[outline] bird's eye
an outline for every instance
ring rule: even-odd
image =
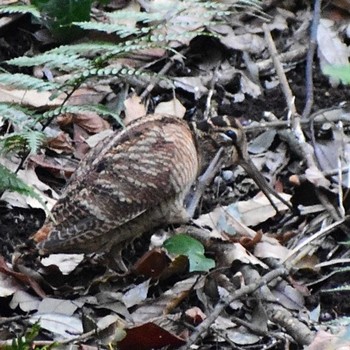
[[[227,130],[225,133],[225,135],[232,139],[233,143],[236,143],[237,141],[237,134],[234,130],[230,129],[231,130]]]

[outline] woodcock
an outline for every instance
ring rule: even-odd
[[[269,192],[281,199],[268,185],[249,160],[245,134],[239,123],[232,117],[215,117],[209,120],[190,124],[176,117],[156,114],[143,117],[132,122],[122,131],[102,141],[84,158],[65,189],[63,194],[51,211],[54,221],[49,216],[44,225],[34,236],[41,254],[56,253],[85,253],[108,252],[116,249],[120,251],[124,245],[143,233],[149,232],[162,225],[187,222],[193,215],[204,187],[214,176],[221,166],[229,167],[240,163],[261,187],[265,193]]]

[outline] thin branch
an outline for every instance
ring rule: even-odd
[[[308,118],[311,112],[314,100],[313,87],[313,66],[312,68],[314,56],[317,45],[317,30],[319,23],[320,19],[321,7],[321,0],[315,0],[314,5],[314,11],[312,23],[311,27],[311,31],[309,49],[307,54],[306,67],[306,100],[304,109],[302,115],[303,118]]]
[[[252,293],[256,290],[264,285],[266,285],[273,280],[279,277],[289,274],[285,268],[279,268],[269,272],[261,278],[258,282],[247,285],[232,293],[229,297],[217,304],[211,314],[198,326],[196,331],[192,334],[188,341],[186,345],[180,348],[180,350],[185,350],[190,349],[192,345],[196,343],[202,335],[203,335],[207,332],[211,325],[217,318],[226,307],[235,300]]]

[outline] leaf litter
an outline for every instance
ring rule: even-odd
[[[263,86],[272,81],[280,83],[280,76],[260,68],[267,59],[274,68],[268,53],[260,18],[230,14],[233,23],[212,25],[207,27],[220,38],[186,37],[186,33],[205,26],[207,20],[190,9],[183,10],[180,20],[190,24],[182,27],[172,18],[168,31],[157,34],[173,36],[172,46],[188,45],[189,51],[175,60],[170,72],[174,77],[175,93],[159,87],[146,105],[140,91],[124,101],[125,124],[149,111],[176,115],[181,118],[193,109],[202,115],[236,113],[244,125],[256,118],[257,129],[249,130],[250,152],[259,155],[259,168],[287,201],[291,201],[301,215],[290,215],[283,203],[276,203],[279,214],[244,176],[242,171],[229,169],[219,175],[202,200],[202,213],[189,225],[176,228],[176,232],[190,234],[200,241],[207,257],[216,261],[215,267],[205,272],[190,272],[187,258],[170,254],[160,247],[149,259],[143,258],[147,240],[142,238],[126,249],[124,255],[130,266],[130,273],[124,277],[108,269],[99,256],[78,257],[73,255],[50,256],[39,261],[35,255],[28,258],[26,253],[14,256],[14,266],[3,260],[1,264],[0,305],[8,303],[14,315],[19,315],[18,328],[25,328],[38,321],[47,339],[93,347],[118,344],[119,349],[149,349],[172,345],[176,348],[191,342],[195,334],[206,321],[212,324],[200,332],[207,335],[197,346],[219,345],[227,348],[227,339],[237,346],[263,346],[276,341],[276,349],[292,341],[294,348],[321,349],[325,342],[338,349],[349,347],[346,326],[340,325],[341,318],[349,315],[341,294],[329,294],[326,301],[323,291],[336,284],[340,292],[347,282],[347,276],[330,263],[339,259],[347,265],[348,249],[341,243],[348,240],[345,227],[348,203],[347,194],[340,185],[344,169],[348,168],[347,121],[341,121],[341,117],[321,122],[317,122],[317,113],[320,108],[339,109],[336,103],[348,100],[349,92],[345,89],[332,90],[333,80],[322,76],[320,72],[328,64],[348,63],[348,47],[333,16],[339,9],[335,6],[332,12],[325,11],[318,25],[317,36],[319,66],[317,72],[318,83],[313,86],[315,93],[313,137],[308,134],[307,144],[318,159],[316,167],[299,157],[294,145],[292,120],[286,120],[288,103],[278,92],[280,87],[273,84],[268,92]],[[61,115],[67,122],[52,126],[57,134],[42,155],[32,156],[34,169],[20,170],[22,178],[35,186],[52,206],[58,196],[54,187],[45,184],[45,178],[36,174],[48,172],[53,179],[66,180],[74,170],[70,157],[81,158],[113,124],[95,113],[76,113],[72,116]],[[308,27],[313,14],[308,7],[281,8],[273,5],[267,10],[270,17],[269,29],[274,31],[274,39],[284,64],[300,111],[305,97],[304,73],[299,62],[300,52],[306,54],[308,43]],[[50,100],[47,92],[23,91],[3,85],[0,92],[0,101],[21,102],[34,107],[46,108],[61,105],[62,95]],[[110,88],[116,82],[78,89],[70,101],[77,105],[91,102],[114,101],[123,95]],[[280,278],[260,288],[253,276],[260,280],[282,263],[290,270],[287,279]],[[147,11],[157,13],[157,7],[166,4],[164,13],[169,16],[174,2],[156,1],[152,3],[140,2]],[[196,46],[212,47],[220,53],[208,59]],[[263,118],[263,112],[272,112],[279,117],[279,123]],[[20,202],[3,195],[2,200],[16,208]],[[221,302],[227,308],[213,319],[214,311]],[[245,287],[253,289],[233,300],[229,299]],[[138,67],[141,61],[136,58],[128,58],[129,66]],[[286,180],[291,174],[298,178],[293,188]],[[69,74],[63,77],[53,70],[52,77],[69,80]],[[25,198],[23,205],[28,208],[37,205]],[[156,61],[165,52],[153,49]],[[333,334],[328,331],[330,325],[326,317],[333,319]],[[2,314],[7,329],[11,331],[11,325]],[[12,159],[2,154],[1,163]],[[312,312],[317,308],[321,310],[315,319]],[[340,106],[344,116],[348,109]],[[13,168],[19,163],[12,158]],[[79,141],[85,146],[78,150]],[[282,130],[290,134],[282,137]],[[23,316],[29,312],[29,321]]]

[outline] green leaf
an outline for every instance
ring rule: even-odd
[[[1,5],[0,8],[0,12],[1,14],[6,13],[18,13],[25,14],[29,13],[33,16],[37,18],[41,17],[40,16],[40,14],[36,7],[31,5],[19,5],[15,4],[17,5]]]
[[[189,268],[190,272],[197,271],[208,271],[215,266],[215,261],[211,259],[205,257],[204,253],[205,251],[204,246],[197,240],[187,235],[183,234],[179,234],[171,237],[164,242],[164,246],[168,251],[170,253],[176,255],[183,255],[188,257],[190,266]]]
[[[344,84],[350,85],[350,65],[343,65],[339,66],[335,65],[336,66],[328,66],[324,67],[323,71],[325,74],[330,76],[334,78],[337,78]]]
[[[88,21],[90,18],[91,4],[92,0],[78,0],[80,1],[72,0],[32,0],[31,2],[40,10],[43,23],[58,40],[65,42],[70,41],[79,37],[83,34],[83,31],[72,24],[74,22],[79,22]]]

